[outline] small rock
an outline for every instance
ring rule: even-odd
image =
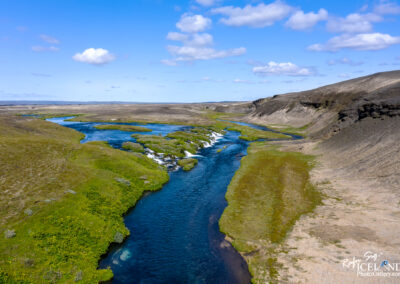
[[[53,200],[47,199],[45,200],[44,201],[44,202],[49,203]]]
[[[120,232],[116,232],[114,236],[114,242],[118,243],[122,243],[124,239],[124,237],[122,233]]]
[[[49,280],[51,282],[56,282],[57,280],[62,278],[62,273],[59,271],[55,271],[51,270],[47,272],[46,272],[44,276],[42,277],[46,280]]]
[[[28,208],[28,209],[25,210],[24,213],[29,216],[30,216],[34,213],[33,212],[32,210]]]
[[[16,236],[15,230],[7,230],[3,233],[5,234],[5,238],[10,239],[8,238],[12,238]]]
[[[75,282],[81,281],[83,278],[83,272],[82,271],[78,271],[75,277]]]
[[[27,258],[26,260],[25,258],[24,265],[27,267],[32,267],[34,264],[34,260],[29,258]]]
[[[75,194],[77,193],[73,190],[69,189],[64,192],[67,193]]]
[[[144,175],[140,177],[140,179],[145,180],[146,180],[149,178],[145,175]]]
[[[117,177],[117,178],[114,179],[118,182],[126,185],[129,186],[131,185],[130,181],[126,180],[127,179]]]
[[[143,184],[149,184],[151,182],[147,180],[143,182],[145,183]]]

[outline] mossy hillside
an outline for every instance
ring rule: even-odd
[[[178,165],[182,167],[184,171],[189,171],[195,167],[197,165],[198,161],[197,159],[191,158],[186,158],[188,159],[184,159],[178,160]]]
[[[117,130],[133,132],[152,132],[152,130],[148,128],[140,126],[133,125],[115,124],[102,124],[104,125],[99,125],[93,126],[97,129],[104,130]]]
[[[129,233],[124,225],[122,215],[135,204],[145,190],[157,190],[169,179],[166,170],[144,155],[129,153],[114,149],[103,142],[79,143],[82,134],[70,129],[37,119],[12,117],[0,117],[0,170],[2,174],[0,209],[1,224],[0,237],[0,282],[11,283],[19,282],[48,283],[70,283],[81,277],[83,283],[95,283],[112,278],[111,270],[96,270],[100,256],[106,252],[111,242],[118,241]],[[4,238],[6,229],[16,232],[14,237]],[[147,176],[150,183],[143,181],[142,176]],[[28,208],[32,214],[26,214]]]
[[[235,248],[242,253],[251,253],[247,259],[254,283],[262,283],[275,280],[279,267],[274,256],[274,251],[282,242],[300,216],[310,212],[321,202],[321,196],[318,190],[311,184],[309,173],[313,166],[313,157],[294,152],[284,152],[263,142],[253,142],[248,150],[248,156],[243,158],[239,169],[230,183],[226,196],[228,204],[219,222],[221,231],[230,237]]]
[[[128,141],[129,142],[125,142],[122,144],[122,148],[129,151],[141,153],[144,153],[145,151],[144,147],[141,144]]]

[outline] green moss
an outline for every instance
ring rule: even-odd
[[[184,151],[187,150],[192,153],[195,153],[196,149],[195,146],[178,139],[166,139],[165,137],[154,135],[145,135],[135,134],[131,136],[136,139],[136,141],[142,144],[146,147],[158,153],[164,153],[165,156],[169,156],[173,158],[181,158],[185,157]]]
[[[11,283],[47,283],[51,282],[68,283],[74,282],[75,277],[81,275],[84,283],[96,283],[110,279],[113,275],[110,269],[97,270],[98,262],[118,233],[127,236],[129,232],[124,225],[122,215],[137,202],[145,190],[159,190],[169,177],[165,169],[142,154],[134,154],[114,149],[103,142],[92,142],[83,144],[79,142],[83,135],[71,129],[44,121],[20,117],[4,117],[0,118],[0,144],[3,148],[0,154],[0,172],[5,173],[2,177],[0,207],[0,282]],[[14,238],[4,238],[5,230],[15,230]],[[146,176],[152,183],[145,183],[140,176]],[[34,213],[29,216],[24,213],[28,207]]]
[[[217,152],[218,153],[219,153],[228,147],[226,145],[224,146],[223,147],[218,149]]]
[[[190,153],[195,154],[199,148],[202,148],[204,142],[210,142],[210,139],[208,135],[212,133],[212,130],[200,127],[196,127],[192,129],[187,131],[177,131],[169,134],[165,137],[156,135],[145,135],[135,134],[131,135],[136,139],[136,141],[142,144],[146,147],[158,153],[162,153],[167,156],[174,158],[182,158],[186,156],[185,151]]]
[[[186,158],[188,159],[184,159],[178,160],[178,165],[182,167],[184,171],[189,171],[195,167],[197,165],[198,161],[197,159],[191,158]]]
[[[272,124],[274,125],[268,125],[268,128],[285,133],[297,135],[304,137],[306,136],[306,131],[310,124],[303,125],[302,127],[294,127],[286,125]]]
[[[152,130],[148,128],[140,126],[132,125],[116,124],[112,124],[114,125],[96,125],[95,128],[103,130],[117,130],[135,132],[151,132]]]
[[[240,252],[248,252],[252,250],[252,243],[256,244],[263,240],[265,244],[270,244],[270,253],[267,257],[260,255],[255,251],[254,257],[250,258],[249,265],[254,274],[255,282],[263,282],[262,273],[267,268],[270,279],[276,278],[277,274],[278,264],[273,261],[274,247],[282,242],[300,216],[310,212],[321,202],[321,194],[310,182],[309,172],[313,166],[313,157],[299,153],[278,151],[277,147],[270,146],[265,142],[253,142],[248,150],[248,156],[243,158],[240,168],[236,173],[229,186],[226,196],[228,204],[220,220],[220,230],[233,239],[233,244]]]
[[[133,152],[144,153],[145,151],[144,147],[141,144],[132,142],[128,141],[130,142],[125,142],[122,144],[122,148]]]

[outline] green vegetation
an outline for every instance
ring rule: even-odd
[[[218,153],[219,153],[228,147],[226,145],[224,146],[223,147],[218,149],[217,152]]]
[[[306,131],[310,124],[307,124],[301,127],[294,127],[286,125],[274,124],[272,125],[268,125],[268,128],[278,131],[286,133],[291,134],[297,135],[305,137],[306,135]]]
[[[111,242],[120,242],[130,233],[124,225],[122,215],[133,206],[146,190],[159,190],[169,177],[165,169],[140,153],[130,153],[114,149],[102,141],[79,144],[83,134],[43,120],[16,116],[0,116],[0,170],[1,174],[0,189],[0,283],[70,283],[81,280],[82,283],[96,283],[110,279],[113,273],[108,269],[97,270],[99,259],[107,250]]]
[[[203,147],[203,142],[210,142],[210,138],[206,135],[212,133],[212,131],[204,128],[196,127],[192,129],[187,131],[180,131],[169,133],[166,137],[154,135],[145,135],[135,134],[131,135],[136,139],[136,141],[142,144],[146,147],[158,153],[162,153],[166,156],[174,158],[182,158],[186,156],[185,151],[187,151],[190,153],[195,154],[199,148]]]
[[[95,128],[103,130],[119,130],[123,131],[140,132],[151,132],[152,130],[148,128],[140,126],[132,125],[116,124],[112,124],[114,125],[96,125]]]
[[[228,126],[228,130],[241,132],[241,134],[240,138],[244,140],[250,141],[254,141],[260,139],[289,139],[292,137],[279,133],[278,133],[256,129],[246,126],[239,125],[231,123],[232,125],[233,126]]]
[[[133,152],[144,153],[145,151],[144,147],[141,144],[132,142],[128,141],[130,142],[125,142],[122,144],[122,148]]]
[[[186,158],[188,159],[184,159],[178,160],[178,165],[182,167],[184,171],[189,171],[195,167],[197,165],[198,161],[197,159],[191,158]]]
[[[79,117],[83,116],[86,114],[62,113],[54,113],[56,114],[37,112],[35,112],[31,113],[17,114],[21,116],[34,117],[44,120],[49,118],[62,117],[72,117],[70,116]]]
[[[226,196],[228,204],[220,220],[220,230],[230,237],[235,248],[242,253],[250,253],[247,258],[250,270],[253,276],[253,283],[263,283],[274,280],[277,276],[279,265],[274,257],[275,248],[285,239],[287,234],[301,215],[311,212],[321,201],[321,196],[319,192],[310,182],[309,172],[313,166],[313,157],[295,152],[287,152],[281,151],[265,142],[253,142],[248,150],[248,155],[242,159],[241,166],[230,183]]]

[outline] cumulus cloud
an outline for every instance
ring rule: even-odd
[[[60,42],[59,40],[53,37],[43,34],[41,34],[40,37],[42,40],[50,44],[59,44]]]
[[[226,6],[218,8],[213,9],[210,11],[214,14],[220,14],[226,16],[220,20],[223,24],[231,26],[239,26],[262,27],[271,26],[277,21],[281,20],[288,16],[294,9],[294,8],[280,1],[276,1],[267,5],[261,2],[258,6],[247,5],[243,8],[230,6]]]
[[[262,75],[276,75],[299,76],[309,76],[314,75],[314,72],[308,68],[302,67],[300,67],[293,63],[289,62],[281,63],[277,63],[273,61],[272,61],[267,64],[262,66],[257,66],[253,67],[253,71],[255,74]]]
[[[384,19],[380,15],[372,13],[362,14],[356,13],[347,15],[345,18],[331,17],[327,23],[327,27],[328,31],[332,32],[355,33],[363,33],[368,32],[372,30],[372,23],[381,21]]]
[[[376,33],[366,33],[362,34],[353,35],[345,34],[331,38],[327,43],[323,44],[314,44],[308,47],[308,50],[315,51],[336,51],[344,48],[358,50],[377,50],[384,49],[392,45],[400,43],[400,37],[394,37],[388,34]]]
[[[59,50],[60,49],[54,46],[47,47],[45,46],[32,46],[32,50],[36,52],[44,52],[48,51],[51,52],[55,52]]]
[[[313,12],[305,13],[302,11],[298,11],[293,14],[286,23],[286,26],[290,27],[292,29],[298,30],[302,30],[310,28],[317,24],[320,21],[326,20],[328,17],[328,12],[324,9],[320,9],[317,14]]]
[[[201,15],[195,15],[183,14],[181,18],[177,24],[176,25],[177,28],[183,32],[190,33],[194,33],[201,32],[211,27],[212,22],[211,19],[205,17]]]
[[[213,38],[211,34],[205,33],[187,33],[171,32],[167,34],[167,39],[174,41],[179,41],[183,45],[169,45],[166,47],[168,52],[172,55],[173,59],[166,59],[161,61],[162,63],[167,65],[174,66],[181,62],[187,62],[199,60],[206,60],[243,55],[247,50],[243,47],[225,50],[217,50],[213,48]]]
[[[76,53],[73,57],[74,61],[82,62],[95,65],[103,65],[115,60],[115,56],[108,51],[108,50],[101,48],[89,48],[80,53]]]

